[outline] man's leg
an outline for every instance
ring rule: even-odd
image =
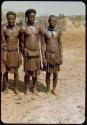
[[[52,93],[55,94],[56,94],[55,91],[57,85],[57,81],[58,75],[57,73],[53,73],[53,86]]]
[[[29,88],[30,76],[28,72],[25,72],[24,81],[25,86],[24,90],[24,94],[29,94]]]
[[[0,73],[1,79],[2,81],[2,73]]]
[[[18,88],[19,77],[19,73],[17,72],[15,73],[14,74],[14,90],[15,94],[19,95],[18,94],[18,90],[17,86]]]
[[[37,80],[37,76],[33,77],[32,76],[33,81],[33,85],[32,92],[36,94],[37,94],[36,85]]]
[[[50,92],[50,73],[46,73],[46,82],[47,88],[47,92]]]
[[[9,92],[8,91],[8,72],[6,71],[3,76],[3,80],[4,88],[3,86],[4,92],[5,93]]]

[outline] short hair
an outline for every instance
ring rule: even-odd
[[[16,13],[12,11],[10,11],[6,13],[6,17],[7,19],[8,15],[14,15],[16,19]]]
[[[53,17],[56,18],[56,16],[54,15],[50,15],[48,20],[49,20]]]
[[[30,13],[35,13],[36,15],[36,10],[34,9],[29,9],[25,11],[25,16],[26,16]]]

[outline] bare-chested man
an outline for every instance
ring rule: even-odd
[[[16,13],[12,11],[8,11],[10,12],[7,12],[6,16],[8,24],[6,25],[8,26],[4,26],[3,30],[4,38],[2,39],[5,39],[6,47],[7,48],[6,55],[6,72],[4,74],[3,78],[4,88],[4,92],[7,93],[8,91],[8,73],[11,72],[9,73],[14,73],[14,87],[15,85],[14,91],[17,95],[18,93],[18,89],[17,89],[19,78],[18,69],[20,66],[22,62],[20,53],[18,51],[19,47],[18,44],[18,40],[20,36],[19,37],[20,31],[20,27],[19,27],[15,25],[16,17]]]
[[[39,73],[40,69],[40,52],[39,41],[42,35],[41,36],[42,32],[41,27],[36,24],[35,22],[36,10],[32,9],[28,9],[27,11],[26,9],[25,16],[26,22],[25,26],[22,26],[21,29],[21,50],[24,54],[24,69],[25,75],[24,79],[25,87],[24,93],[27,94],[29,94],[29,87],[28,87],[30,79],[30,76],[32,76],[33,86],[32,92],[36,94],[37,94],[36,85],[37,79],[37,75],[39,75],[40,71]]]
[[[54,94],[56,94],[55,91],[57,83],[57,80],[60,63],[61,65],[63,61],[62,54],[62,49],[61,36],[61,32],[57,32],[59,31],[55,28],[56,24],[56,17],[54,15],[50,15],[49,18],[50,19],[48,21],[49,25],[46,29],[44,33],[44,37],[46,49],[44,54],[43,55],[43,60],[44,70],[46,70],[46,79],[47,91],[49,94],[50,90],[50,76],[52,72],[53,76],[53,87],[51,92]]]
[[[6,71],[5,60],[6,62],[6,45],[3,32],[3,25],[1,28],[1,81],[3,77],[3,75]]]

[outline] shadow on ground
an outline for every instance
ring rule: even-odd
[[[37,82],[36,85],[37,91],[40,92],[46,92],[46,86],[42,83],[41,82]],[[24,90],[24,81],[19,80],[18,87],[19,92],[22,92],[23,94]],[[8,82],[8,89],[12,89],[10,90],[14,91],[14,80],[13,79],[9,79]],[[31,92],[32,90],[32,80],[30,80],[29,89]],[[3,92],[3,82],[1,82],[1,92]]]

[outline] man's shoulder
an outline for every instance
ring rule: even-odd
[[[26,29],[26,24],[24,24],[20,26],[20,30],[23,31],[27,30]]]
[[[45,27],[44,30],[45,35],[47,32],[48,34],[49,29],[48,31],[48,27]]]
[[[16,25],[15,27],[19,32],[20,30],[20,26]]]
[[[35,23],[35,27],[39,29],[42,27],[37,23]]]
[[[1,30],[6,31],[7,27],[7,25],[6,25],[1,28],[3,29]]]
[[[38,24],[36,22],[35,26],[38,30],[39,32],[43,32],[43,28]]]

